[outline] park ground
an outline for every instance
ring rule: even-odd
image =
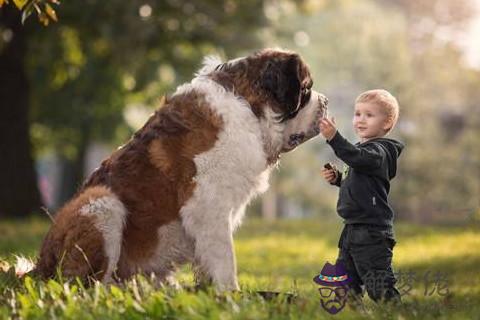
[[[413,319],[480,319],[480,226],[476,224],[422,226],[399,222],[395,228],[397,243],[394,252],[394,266],[399,278],[398,286],[403,295],[403,304],[399,306],[378,305],[365,298],[367,313],[361,313],[347,307],[335,316],[328,314],[321,306],[317,286],[312,280],[327,261],[335,263],[337,239],[341,229],[341,221],[324,222],[321,218],[306,220],[283,220],[272,222],[248,219],[235,236],[239,279],[242,294],[216,295],[210,290],[196,292],[155,287],[150,279],[138,277],[120,287],[114,286],[106,287],[98,283],[89,288],[84,288],[81,284],[61,280],[39,281],[28,277],[20,281],[16,281],[6,273],[0,273],[0,319],[164,319]],[[48,220],[34,218],[29,220],[0,222],[0,258],[4,269],[15,260],[15,254],[34,258],[49,224]],[[270,300],[265,300],[252,292],[267,290],[294,294],[296,298],[290,301],[285,294]],[[184,268],[179,273],[180,282],[186,287],[192,287],[193,279],[190,269]]]

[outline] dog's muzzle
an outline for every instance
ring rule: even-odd
[[[311,98],[315,99],[312,104],[301,110],[295,119],[292,119],[291,127],[286,130],[287,135],[281,152],[287,152],[291,150],[320,133],[319,124],[320,120],[328,116],[328,98],[324,95],[319,93],[315,93],[316,97]]]

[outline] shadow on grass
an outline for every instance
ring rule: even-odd
[[[405,290],[407,285],[411,285],[412,289],[418,294],[424,294],[425,291],[438,294],[438,290],[445,290],[447,287],[449,292],[454,294],[458,293],[473,292],[480,294],[480,274],[478,266],[480,265],[480,256],[456,256],[458,257],[436,259],[434,263],[418,261],[417,263],[404,264],[394,267],[398,280],[398,286],[400,286]],[[297,259],[288,265],[274,266],[268,266],[268,268],[259,268],[251,269],[247,267],[239,270],[240,274],[248,275],[252,277],[278,279],[282,278],[288,282],[301,281],[304,285],[310,283],[314,285],[312,278],[318,274],[326,261],[320,261],[317,263],[302,263],[302,261]],[[440,289],[444,285],[444,289]]]

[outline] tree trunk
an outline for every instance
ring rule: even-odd
[[[21,217],[40,210],[41,201],[30,143],[28,114],[29,108],[29,88],[24,64],[26,51],[25,30],[21,23],[21,14],[12,4],[4,5],[0,10],[0,24],[4,39],[0,41],[0,175],[0,218],[8,216],[13,217]]]

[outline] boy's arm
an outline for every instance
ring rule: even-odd
[[[381,167],[383,159],[386,157],[386,153],[382,147],[374,144],[368,144],[362,147],[358,147],[353,145],[344,138],[337,130],[337,131],[333,138],[326,142],[332,147],[332,148],[337,156],[349,166],[358,169],[375,169]]]

